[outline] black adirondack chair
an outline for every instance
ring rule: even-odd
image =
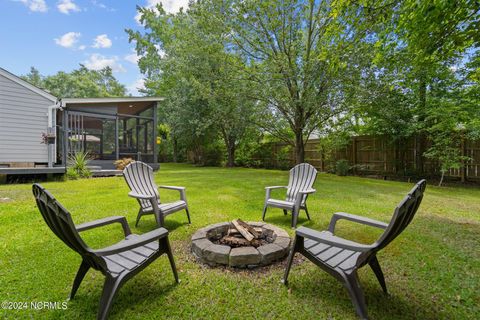
[[[82,257],[82,262],[73,283],[69,299],[73,299],[85,275],[90,268],[100,271],[106,276],[97,316],[98,319],[106,319],[116,293],[124,283],[142,270],[164,253],[168,256],[175,280],[178,284],[178,277],[168,238],[168,231],[164,228],[159,228],[141,235],[132,234],[124,216],[113,216],[78,225],[74,224],[70,214],[52,195],[39,184],[33,184],[33,192],[37,205],[45,221],[52,231],[69,247]],[[117,222],[121,224],[125,235],[125,239],[111,246],[96,250],[89,248],[81,238],[79,232]]]
[[[344,284],[348,291],[357,313],[363,319],[367,319],[367,310],[364,296],[356,271],[367,264],[372,268],[384,292],[388,293],[382,270],[376,256],[377,252],[385,247],[399,235],[408,225],[412,220],[422,200],[426,184],[426,180],[420,180],[396,208],[389,224],[364,217],[345,213],[335,213],[330,222],[328,231],[318,231],[303,227],[298,228],[289,257],[283,280],[284,284],[288,285],[288,277],[294,255],[297,251]],[[339,219],[344,219],[374,227],[380,228],[385,230],[378,240],[369,246],[335,236],[334,232],[336,223]]]

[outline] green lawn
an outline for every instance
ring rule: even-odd
[[[240,217],[245,220],[261,220],[265,186],[286,184],[289,172],[269,170],[210,168],[202,168],[186,165],[163,164],[156,174],[156,183],[186,186],[192,220],[189,226],[184,212],[170,215],[166,220],[181,282],[175,286],[167,257],[163,256],[130,281],[120,290],[110,314],[112,319],[356,319],[355,312],[345,289],[334,279],[308,261],[302,260],[292,268],[289,289],[280,283],[285,262],[252,271],[207,267],[197,263],[190,252],[190,237],[197,229],[210,224]],[[471,188],[439,188],[428,185],[424,200],[416,217],[404,233],[378,255],[384,271],[390,296],[385,296],[370,269],[366,267],[359,272],[366,296],[369,314],[372,319],[477,319],[480,312],[480,190]],[[66,301],[81,258],[54,236],[42,219],[35,205],[29,184],[0,186],[0,300],[21,302],[40,301]],[[343,211],[388,221],[395,206],[414,184],[320,174],[315,185],[318,192],[309,199],[311,222],[301,213],[299,225],[325,230],[332,212]],[[75,222],[80,223],[112,215],[125,215],[134,233],[144,233],[156,227],[152,216],[143,217],[138,228],[133,228],[138,207],[135,200],[127,197],[128,189],[122,177],[42,183],[71,213]],[[99,272],[89,271],[74,300],[68,302],[68,310],[0,310],[0,318],[95,319],[104,278]],[[121,227],[117,224],[85,232],[84,239],[92,247],[97,248],[114,243],[122,237]],[[342,221],[338,224],[339,235],[363,242],[371,242],[380,234],[377,230]],[[269,209],[266,221],[286,229],[291,235],[290,220],[279,210]],[[162,191],[163,200],[174,200],[179,194],[173,191]]]

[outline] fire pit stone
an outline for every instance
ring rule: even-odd
[[[206,260],[218,264],[222,264],[227,265],[229,262],[229,257],[231,250],[230,246],[223,245],[211,244],[210,246],[205,249],[204,254]]]
[[[271,264],[275,261],[281,259],[287,255],[290,244],[290,238],[287,232],[280,228],[263,222],[244,222],[240,220],[236,220],[231,223],[227,222],[214,224],[198,230],[192,237],[192,252],[199,261],[212,266],[223,265],[227,265],[231,267],[249,268]],[[235,230],[235,224],[239,229],[238,223],[250,229],[252,233],[256,233],[259,238],[249,241],[245,240],[242,236],[237,233],[234,240],[239,240],[232,243],[225,244],[225,239],[232,240],[231,232]],[[247,245],[243,245],[246,241]]]
[[[273,243],[269,244],[259,247],[258,250],[262,257],[262,264],[269,264],[275,261],[284,257],[288,251],[281,247]]]
[[[233,248],[230,253],[229,260],[229,266],[233,267],[237,267],[256,266],[260,264],[262,257],[259,251],[255,248],[250,246],[243,247]]]

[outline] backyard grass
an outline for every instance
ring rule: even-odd
[[[239,218],[252,221],[261,220],[265,186],[287,184],[288,171],[246,169],[202,168],[189,165],[163,164],[155,176],[158,184],[186,186],[192,220],[189,226],[184,212],[169,215],[166,220],[181,282],[175,285],[166,255],[160,258],[125,285],[117,295],[109,319],[356,319],[355,311],[346,291],[340,283],[308,261],[300,258],[292,269],[288,288],[280,284],[285,262],[254,270],[239,270],[207,267],[197,263],[190,252],[190,236],[198,229],[209,224]],[[480,190],[472,188],[440,188],[428,185],[424,200],[413,222],[405,232],[378,255],[384,271],[390,296],[384,295],[372,271],[367,267],[361,269],[360,277],[366,297],[369,314],[372,319],[478,319],[480,312]],[[16,302],[63,302],[67,298],[81,258],[64,244],[48,229],[35,205],[30,184],[0,185],[0,300]],[[298,224],[317,229],[325,229],[333,212],[341,211],[359,214],[388,222],[395,206],[414,184],[320,174],[314,186],[318,192],[309,198],[310,222],[302,212]],[[71,213],[76,224],[112,215],[125,215],[134,233],[143,233],[155,228],[154,216],[143,216],[138,228],[134,227],[138,205],[134,199],[127,197],[128,189],[122,177],[115,177],[63,182],[42,183]],[[0,310],[0,319],[95,319],[104,278],[99,272],[89,271],[74,300],[69,301],[67,310]],[[119,224],[81,233],[86,243],[95,248],[112,244],[123,237]],[[375,240],[380,233],[375,229],[343,221],[338,224],[338,235],[367,243]],[[285,217],[280,209],[268,209],[266,221],[281,227],[293,235],[290,225],[290,216]],[[179,193],[162,190],[162,200],[175,200]]]

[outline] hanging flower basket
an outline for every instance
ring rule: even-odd
[[[41,136],[42,142],[40,143],[45,144],[54,144],[55,142],[56,137],[54,133],[42,133],[42,138]]]

